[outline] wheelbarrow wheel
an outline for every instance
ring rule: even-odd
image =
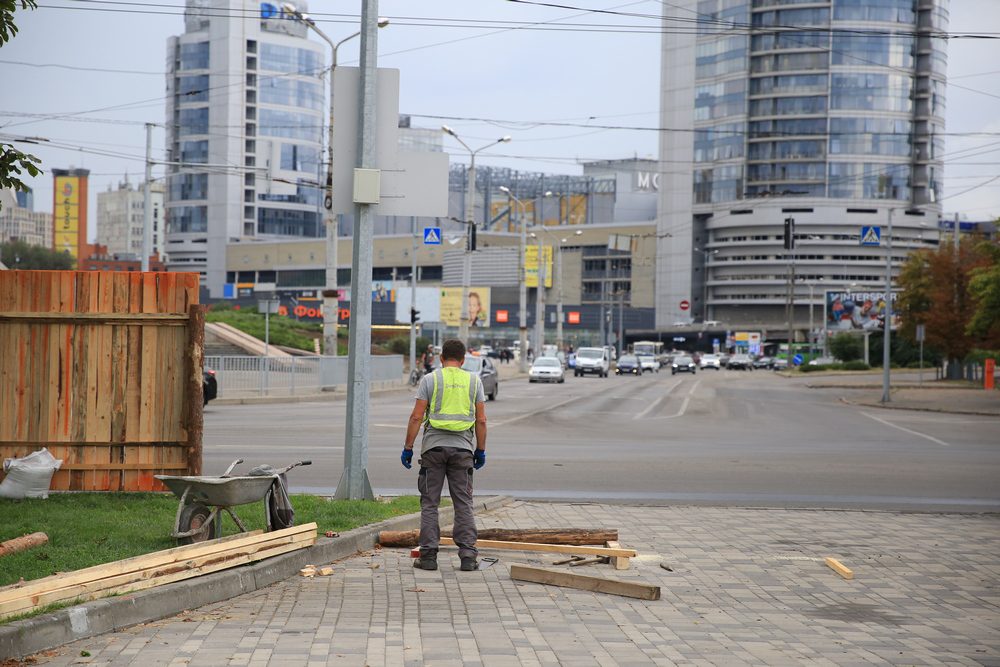
[[[209,521],[211,514],[211,510],[205,506],[200,504],[185,505],[181,512],[179,523],[179,532],[185,532],[204,527],[203,531],[187,537],[178,538],[178,544],[183,545],[207,541],[221,536],[221,516],[217,514],[215,518],[211,521],[211,525],[206,525]]]

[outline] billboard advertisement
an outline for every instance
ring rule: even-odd
[[[529,245],[525,247],[525,263],[526,287],[538,287],[538,249],[537,245]],[[553,265],[552,258],[553,247],[549,246],[543,246],[542,254],[545,268],[545,288],[552,288]]]
[[[826,291],[825,308],[826,331],[832,332],[857,330],[862,331],[880,330],[884,327],[886,299],[884,290],[830,290]],[[898,293],[894,291],[891,295],[893,306],[891,329],[896,330],[901,323],[895,308]]]
[[[419,312],[419,322],[441,322],[440,309],[441,289],[434,287],[416,287],[416,308]],[[397,323],[406,324],[410,323],[411,289],[405,287],[397,291],[395,301],[395,318]]]
[[[468,295],[469,328],[486,328],[490,326],[491,287],[474,286],[469,288]],[[450,287],[440,289],[440,321],[449,326],[460,326],[462,304],[462,287]]]
[[[396,292],[393,285],[393,281],[389,280],[373,280],[372,293],[372,302],[396,302]]]
[[[80,219],[81,197],[80,177],[74,176],[56,176],[54,189],[55,203],[53,219],[54,228],[53,241],[53,250],[60,252],[69,252],[75,259],[80,259],[81,231]]]

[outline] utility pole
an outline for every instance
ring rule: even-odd
[[[562,258],[562,243],[566,239],[562,239],[557,249],[556,264],[557,296],[557,305],[556,318],[557,322],[556,337],[557,352],[564,351],[563,324],[563,289]]]
[[[544,256],[544,248],[541,233],[538,237],[537,251],[538,263],[536,298],[536,320],[535,325],[536,331],[535,335],[536,341],[534,352],[535,358],[542,356],[542,347],[544,343],[545,319],[545,284],[546,276]]]
[[[788,269],[788,348],[787,362],[789,371],[793,366],[794,318],[794,289],[795,271],[794,264],[795,256],[794,252],[795,238],[795,223],[794,218],[790,217],[785,219],[784,236],[784,246],[788,253],[789,260]]]
[[[415,321],[416,305],[416,294],[417,266],[416,255],[418,248],[416,221],[416,217],[411,215],[411,231],[412,239],[411,262],[411,307],[409,353],[410,372],[412,373],[416,368],[416,325]]]
[[[335,497],[339,499],[374,499],[367,471],[370,390],[371,318],[371,291],[373,231],[375,223],[374,204],[356,202],[353,232],[351,296],[352,310],[349,329],[348,386],[346,414],[344,471],[337,486]],[[375,163],[376,91],[378,0],[362,0],[359,97],[358,165],[355,171],[355,181],[363,170],[377,172]]]
[[[152,147],[152,132],[154,125],[150,123],[146,123],[145,181],[143,190],[144,196],[144,216],[141,265],[141,271],[146,272],[150,271],[150,256],[152,252],[152,206],[151,195],[152,161],[151,153]],[[162,218],[159,224],[163,224]]]
[[[891,387],[890,383],[891,365],[890,359],[891,355],[890,336],[893,307],[892,302],[892,229],[894,209],[888,208],[888,226],[886,238],[886,276],[883,349],[883,389],[881,403],[887,403],[891,402]]]

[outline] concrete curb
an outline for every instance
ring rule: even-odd
[[[991,412],[951,409],[907,406],[899,404],[884,404],[880,402],[853,401],[844,397],[840,397],[840,401],[846,404],[855,406],[882,409],[891,410],[902,410],[950,414],[956,414],[977,416],[1000,417],[999,413]]]
[[[107,598],[62,609],[52,613],[0,626],[0,659],[20,658],[78,640],[120,630],[133,625],[154,621],[205,605],[226,600],[270,585],[295,576],[304,565],[328,563],[374,548],[378,533],[383,530],[410,530],[419,528],[419,514],[412,514],[353,529],[335,538],[320,538],[312,547],[281,555],[255,563],[118,597]],[[497,496],[475,500],[476,509],[481,512],[491,511],[513,502],[513,497]],[[441,523],[453,520],[453,508],[440,509]]]
[[[346,400],[347,395],[346,390],[282,396],[252,396],[228,398],[219,398],[211,401],[209,405],[250,405],[311,402],[333,402]],[[416,391],[405,382],[394,386],[377,388],[369,390],[371,395],[386,394],[403,391]]]

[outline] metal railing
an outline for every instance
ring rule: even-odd
[[[290,357],[231,356],[205,355],[205,367],[214,370],[218,386],[218,398],[227,398],[253,396],[311,394],[347,386],[347,357],[328,357],[322,356]],[[372,388],[403,384],[403,359],[401,355],[371,356],[370,364]]]

